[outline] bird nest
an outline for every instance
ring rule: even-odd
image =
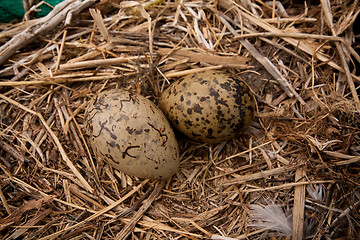
[[[356,21],[360,9],[358,1],[276,1],[264,2],[260,0],[176,1],[156,1],[136,2],[116,0],[90,1],[66,0],[59,4],[45,17],[0,25],[0,79],[1,128],[0,143],[0,239],[258,239],[262,238],[293,239],[359,239],[360,210],[359,166],[360,158],[359,71],[356,67],[360,60],[356,51],[359,46],[359,17]],[[197,143],[178,135],[181,161],[180,169],[171,179],[164,181],[141,179],[127,175],[98,161],[89,147],[84,132],[84,111],[90,99],[106,89],[125,88],[141,94],[156,103],[162,91],[172,82],[182,76],[207,69],[219,69],[239,76],[245,80],[256,97],[257,109],[252,125],[239,137],[216,144]]]

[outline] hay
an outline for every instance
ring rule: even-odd
[[[360,61],[352,27],[360,9],[357,1],[331,2],[324,0],[317,4],[277,2],[219,0],[215,1],[168,1],[124,2],[119,0],[87,1],[82,2],[67,0],[55,8],[48,18],[1,25],[0,42],[1,111],[0,162],[0,239],[155,239],[248,239],[273,238],[282,232],[277,226],[268,224],[269,218],[280,219],[293,239],[332,239],[339,238],[358,239],[360,197],[359,178],[360,146],[359,142],[360,106],[358,88],[360,80],[356,66]],[[180,77],[204,69],[219,69],[240,75],[251,88],[257,98],[257,114],[251,126],[239,138],[213,145],[192,142],[178,135],[181,152],[181,169],[173,178],[165,182],[128,176],[96,161],[83,133],[83,114],[88,101],[99,92],[112,88],[125,88],[142,94],[156,103],[161,92],[173,81]],[[77,10],[67,14],[75,5]],[[290,236],[277,237],[284,240]]]

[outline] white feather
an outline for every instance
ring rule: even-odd
[[[252,221],[247,225],[259,228],[264,228],[273,231],[277,232],[281,236],[292,236],[292,221],[291,216],[286,215],[281,207],[273,203],[266,205],[262,205],[254,204],[249,206],[251,212],[250,216]]]
[[[321,201],[323,200],[324,190],[322,186],[323,185],[315,184],[311,186],[309,184],[306,188],[306,189],[309,195],[314,199]]]

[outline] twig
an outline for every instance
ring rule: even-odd
[[[143,56],[139,56],[141,57],[135,56],[131,56],[133,57],[122,57],[106,59],[95,60],[91,60],[80,62],[72,63],[68,63],[60,65],[60,70],[70,70],[87,68],[91,68],[101,66],[118,65],[122,63],[126,63],[126,62],[139,59],[143,59],[145,57]]]
[[[41,114],[34,111],[6,96],[0,93],[0,97],[4,99],[6,101],[38,117],[44,126],[48,131],[50,135],[54,141],[64,160],[72,171],[75,174],[82,184],[82,186],[90,192],[93,192],[93,189],[80,173],[76,168],[72,162],[68,157],[58,138],[46,122],[42,115]]]
[[[334,220],[327,228],[327,230],[330,230],[334,228],[343,218],[348,217],[352,211],[357,209],[360,205],[360,201],[357,201],[357,202],[347,208],[336,218]]]
[[[27,231],[33,226],[50,214],[52,213],[52,209],[48,208],[43,211],[39,212],[33,217],[27,221],[24,225],[22,225],[23,228],[17,229],[12,235],[5,239],[8,240],[16,239],[19,237]],[[24,227],[28,226],[28,228],[26,228]]]
[[[295,193],[294,194],[293,218],[293,226],[292,239],[295,240],[302,240],[303,238],[304,217],[305,195],[305,185],[295,186],[294,189]],[[304,169],[300,168],[296,170],[295,177],[295,182],[298,183],[302,183],[302,181],[303,177],[304,179],[305,173]]]
[[[224,182],[223,185],[226,185],[241,184],[248,181],[260,179],[268,177],[274,175],[284,173],[288,171],[295,170],[293,169],[299,168],[299,165],[294,166],[284,167],[280,167],[264,171],[238,177],[234,179]]]
[[[199,239],[203,238],[203,236],[199,234],[190,232],[188,232],[173,228],[167,225],[162,223],[159,221],[149,221],[141,220],[136,223],[148,229],[155,229],[163,231],[167,231],[176,233],[184,235],[189,237],[190,236],[195,238]],[[132,220],[130,219],[123,218],[125,219],[121,219],[126,222],[130,222]]]
[[[88,222],[95,219],[109,211],[117,206],[129,197],[131,196],[149,181],[147,178],[146,180],[145,180],[137,186],[135,187],[125,195],[121,198],[112,204],[97,212],[91,216],[80,222],[70,227],[56,232],[40,239],[38,240],[45,240],[52,239],[64,233],[65,232],[72,230],[79,227]]]
[[[59,68],[60,60],[61,62],[61,57],[63,53],[65,42],[67,34],[67,30],[65,29],[63,33],[63,35],[59,51],[57,59],[55,66],[55,72],[57,72]]]
[[[208,63],[214,65],[223,65],[224,67],[228,67],[241,69],[245,69],[249,66],[245,63],[250,59],[240,56],[236,55],[230,56],[221,56],[213,54],[201,52],[196,52],[186,49],[182,49],[176,50],[168,48],[160,48],[157,52],[161,54],[162,55],[170,56],[180,60],[185,59],[189,59],[190,61],[204,63]]]
[[[23,187],[39,194],[44,197],[53,197],[49,195],[34,187],[15,177],[11,177],[10,175],[9,179],[14,182]],[[99,212],[97,211],[83,207],[77,205],[57,198],[53,198],[53,200],[60,203],[70,207],[78,209],[84,211],[86,210],[87,211],[95,214]],[[115,218],[116,216],[112,214],[106,213],[104,213],[103,216],[106,217],[111,218]],[[116,208],[116,207],[117,206],[113,207]],[[0,221],[1,223],[1,218]]]
[[[342,66],[345,71],[346,78],[350,89],[354,100],[357,106],[357,110],[360,111],[360,100],[353,80],[349,68],[344,51],[341,44],[339,42],[335,42],[336,47],[340,56]],[[330,4],[329,0],[321,0],[321,2],[322,8],[325,14],[325,19],[328,25],[331,30],[334,37],[338,37],[337,36],[333,23],[333,21],[332,14],[330,8]]]
[[[335,36],[331,36],[315,34],[299,33],[274,32],[263,32],[259,33],[252,33],[239,35],[234,37],[234,39],[244,38],[243,39],[254,37],[259,37],[262,39],[265,37],[279,37],[283,38],[286,37],[291,38],[308,39],[312,39],[310,38],[322,40],[339,42],[343,44],[350,53],[354,56],[356,60],[360,63],[360,57],[358,53],[352,48],[350,44],[345,41],[344,38],[339,37]]]
[[[100,76],[91,76],[94,74],[90,74],[92,75],[88,77],[76,78],[70,78],[65,76],[53,77],[50,78],[48,77],[41,78],[41,80],[24,81],[20,81],[14,82],[10,81],[4,82],[0,82],[0,86],[13,86],[11,87],[18,86],[41,85],[48,85],[65,83],[74,82],[83,82],[100,81],[114,79],[122,77],[127,74],[122,75],[116,74],[112,75]]]
[[[2,202],[4,207],[5,207],[7,214],[9,214],[9,216],[12,212],[9,206],[5,196],[3,193],[2,189],[0,187],[0,198]]]
[[[90,224],[86,226],[84,226],[82,227],[74,230],[56,239],[60,240],[75,239],[77,239],[74,237],[82,233],[91,231],[92,229],[93,231],[96,226],[95,224]]]
[[[9,154],[22,163],[27,162],[29,162],[29,159],[28,159],[20,153],[19,152],[19,151],[14,148],[14,147],[7,143],[2,140],[0,140],[0,148],[1,148],[8,152]]]
[[[69,11],[82,10],[96,2],[92,0],[87,0],[83,2],[79,1],[71,0],[65,0],[54,7],[54,9],[45,17],[35,23],[31,25],[22,32],[16,35],[9,41],[0,48],[0,65],[1,65],[18,50],[22,47],[36,39],[37,36],[46,32],[53,29],[63,21]]]
[[[216,66],[205,67],[203,68],[192,69],[176,72],[169,72],[164,74],[167,78],[178,77],[184,76],[190,74],[191,74],[208,70],[220,69],[224,67],[222,65],[218,65]]]
[[[146,198],[148,198],[151,193],[152,188],[149,188],[138,200],[131,205],[131,207],[124,210],[118,214],[118,215],[114,221],[116,221],[121,218],[126,216],[137,209]]]
[[[156,185],[153,191],[150,195],[148,199],[144,201],[144,203],[133,217],[130,222],[127,223],[125,227],[121,230],[115,238],[117,240],[122,240],[127,238],[132,231],[136,224],[147,210],[151,205],[152,203],[161,191],[165,184],[165,181],[161,181],[156,184]]]
[[[247,193],[257,192],[262,191],[272,191],[277,190],[286,189],[299,186],[303,186],[313,184],[319,184],[330,183],[334,183],[337,181],[333,180],[318,180],[318,181],[300,182],[292,183],[288,183],[280,185],[269,187],[262,188],[248,189],[242,190],[242,192]],[[263,178],[265,178],[264,176]]]
[[[301,104],[306,106],[306,103],[299,95],[280,72],[272,63],[269,59],[261,54],[251,43],[244,39],[238,39],[241,43],[251,54],[259,63],[263,65],[266,70],[277,80],[279,84],[285,92],[290,98],[296,97],[296,98]],[[220,18],[223,23],[235,37],[239,35],[235,30],[229,23],[225,18],[225,16],[220,16]]]
[[[11,222],[12,223],[16,223],[20,221],[22,216],[29,211],[33,209],[40,209],[43,204],[50,203],[54,200],[54,197],[49,195],[37,200],[32,200],[19,207],[15,210],[9,216],[0,219],[0,230],[1,230],[5,229],[6,225]]]
[[[100,10],[91,8],[89,11],[91,15],[94,20],[99,31],[103,38],[107,41],[109,40],[109,36],[110,36],[105,26]]]

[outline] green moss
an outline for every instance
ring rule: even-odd
[[[3,23],[9,22],[15,19],[22,19],[25,13],[22,2],[22,0],[0,0],[0,22]],[[35,17],[42,17],[47,15],[52,9],[55,6],[59,3],[63,1],[64,0],[43,0],[49,4],[49,5],[44,3],[38,8],[39,10],[40,11],[35,13]],[[53,7],[48,6],[50,5]]]

